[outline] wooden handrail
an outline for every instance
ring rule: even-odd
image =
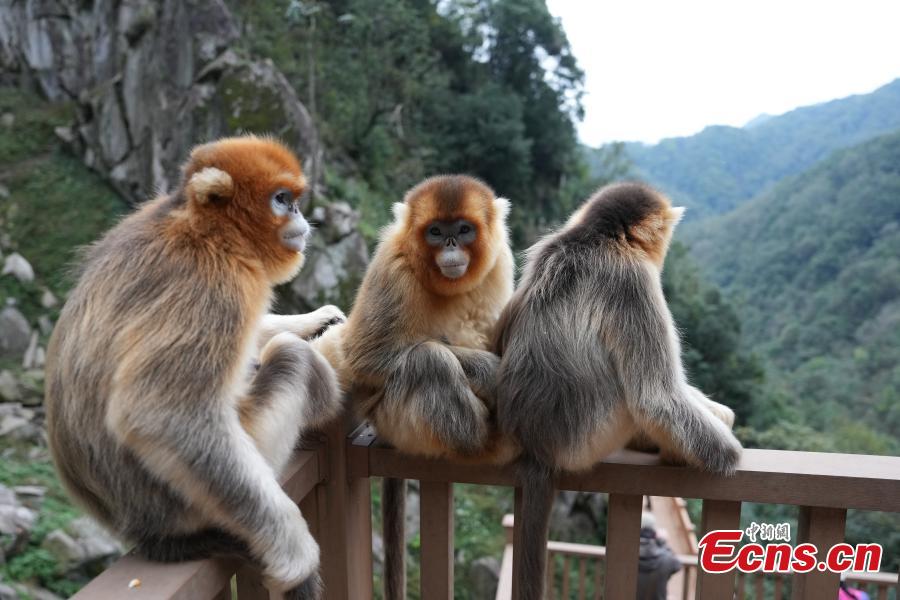
[[[703,498],[706,527],[737,526],[742,502],[792,504],[801,506],[800,538],[824,544],[843,538],[844,519],[848,508],[900,513],[900,457],[894,457],[759,450],[746,450],[734,477],[723,478],[686,467],[662,464],[657,456],[627,451],[616,454],[584,473],[561,475],[556,482],[559,489],[609,493],[611,507],[608,528],[614,576],[603,577],[608,597],[634,597],[641,495]],[[380,444],[370,427],[351,428],[349,423],[340,423],[329,429],[316,446],[297,453],[282,483],[291,498],[299,503],[322,550],[322,573],[328,600],[372,600],[371,509],[369,490],[371,476],[417,479],[422,483],[421,513],[423,590],[430,600],[452,600],[453,592],[452,484],[456,482],[505,486],[516,486],[513,468],[461,463],[410,456]],[[147,600],[195,599],[206,600],[231,598],[231,578],[237,574],[236,587],[239,600],[262,600],[270,597],[253,568],[234,562],[212,560],[162,566],[126,555],[75,596],[78,600],[116,600],[132,597]],[[817,600],[837,589],[837,574],[814,572],[795,578],[793,600]],[[698,600],[716,600],[720,591],[734,589],[734,577],[708,577],[692,566],[698,577]],[[509,545],[509,574],[505,552],[502,589],[509,593],[513,545]],[[583,561],[590,558],[573,553],[572,546],[554,546]],[[134,580],[140,580],[139,595],[127,586]],[[516,510],[520,507],[521,491],[516,490]]]
[[[624,450],[613,455],[584,473],[564,473],[558,477],[557,488],[563,490],[695,498],[740,502],[770,503],[890,512],[900,512],[900,457],[749,449],[744,452],[736,473],[730,477],[721,477],[691,468],[662,463],[657,455]],[[366,436],[366,446],[356,445],[353,440],[347,454],[357,457],[349,474],[353,477],[388,477],[501,486],[516,486],[514,471],[508,467],[462,463],[407,455],[372,441],[371,432],[362,429],[361,434]]]

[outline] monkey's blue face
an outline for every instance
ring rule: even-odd
[[[470,221],[462,219],[452,221],[437,220],[432,222],[425,228],[425,240],[427,244],[436,250],[435,262],[442,274],[449,279],[457,279],[465,275],[469,265],[470,258],[466,247],[477,240],[477,233],[475,225]]]
[[[284,189],[278,189],[271,197],[270,203],[273,214],[279,219],[286,219],[285,223],[278,229],[281,242],[287,248],[300,253],[305,249],[306,241],[311,230],[310,226],[300,211],[299,196],[294,196],[290,190]]]

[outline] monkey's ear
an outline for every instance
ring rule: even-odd
[[[408,213],[408,205],[402,202],[398,202],[393,204],[392,209],[393,215],[396,222],[400,222],[405,221]]]
[[[676,226],[682,219],[685,211],[686,211],[686,207],[677,206],[679,207],[672,207],[669,209],[670,217],[670,222],[672,227]]]
[[[510,212],[511,208],[511,204],[509,200],[503,197],[499,197],[494,199],[494,206],[500,220],[500,221],[505,223]]]
[[[233,195],[234,187],[232,178],[226,171],[213,167],[206,167],[191,176],[185,187],[185,192],[188,202],[199,206],[207,203],[230,199]]]

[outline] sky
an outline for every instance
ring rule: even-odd
[[[579,125],[580,140],[592,146],[615,140],[654,142],[667,137],[690,135],[713,123],[740,126],[762,113],[780,114],[797,107],[871,91],[900,76],[900,0],[816,1],[790,0],[547,0],[550,12],[561,19],[576,58],[586,75],[585,118]]]

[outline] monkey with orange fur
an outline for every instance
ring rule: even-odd
[[[394,221],[385,229],[346,323],[331,329],[313,345],[322,350],[339,370],[362,416],[370,420],[380,437],[404,452],[435,457],[502,462],[512,459],[516,451],[497,437],[493,423],[497,356],[488,351],[495,323],[513,291],[513,262],[505,221],[510,206],[481,181],[465,176],[443,176],[427,179],[408,192],[403,202],[394,206]],[[385,479],[383,502],[385,530],[385,599],[404,598],[403,553],[403,480]]]
[[[306,184],[298,161],[288,149],[271,140],[244,136],[195,147],[184,169],[182,184],[174,193],[149,201],[88,249],[78,283],[63,309],[49,345],[46,373],[46,405],[50,448],[64,486],[87,511],[126,540],[135,543],[138,554],[157,560],[190,560],[212,555],[237,555],[260,564],[270,585],[294,600],[320,597],[319,550],[296,504],[283,492],[277,480],[304,428],[318,426],[338,415],[342,406],[333,369],[305,340],[344,316],[333,306],[305,315],[267,315],[273,285],[290,279],[300,269],[309,228],[297,204]]]

